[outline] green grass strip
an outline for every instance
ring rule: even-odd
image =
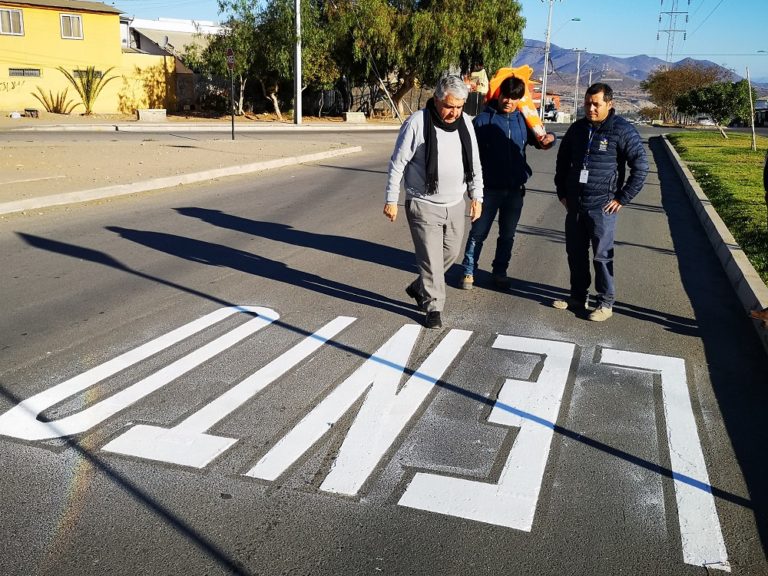
[[[751,151],[751,134],[731,133],[726,141],[718,132],[697,131],[693,132],[678,132],[669,134],[668,138],[688,167],[720,216],[764,282],[768,283],[768,214],[764,198],[765,194],[762,177],[768,139],[761,136],[757,138],[757,152]]]

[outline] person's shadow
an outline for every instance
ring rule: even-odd
[[[194,207],[184,207],[175,209],[179,214],[199,219],[212,225],[284,243],[322,251],[352,259],[373,263],[417,274],[414,256],[412,252],[351,237],[315,233],[297,229],[285,224],[253,220],[229,214],[216,210]]]
[[[224,267],[284,283],[350,302],[378,308],[417,320],[421,317],[413,304],[391,299],[380,294],[324,278],[314,274],[293,269],[283,263],[227,246],[166,233],[131,229],[108,225],[107,230],[117,233],[123,238],[155,250],[194,262],[211,266]]]

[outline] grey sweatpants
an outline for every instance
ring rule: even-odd
[[[448,207],[412,200],[406,200],[406,213],[415,249],[419,278],[411,284],[418,292],[425,311],[442,311],[445,305],[446,293],[445,274],[452,264],[456,262],[462,252],[465,221],[465,202]]]

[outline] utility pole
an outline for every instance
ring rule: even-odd
[[[754,119],[755,114],[754,111],[754,107],[752,95],[752,90],[749,69],[750,68],[746,67],[746,78],[748,83],[749,99],[750,104],[751,132],[752,135],[751,146],[752,151],[757,151],[755,130]]]
[[[688,11],[678,11],[678,0],[671,0],[671,10],[666,11],[662,10],[659,15],[659,25],[661,26],[662,20],[665,15],[668,17],[668,28],[664,29],[659,29],[657,33],[657,42],[660,38],[660,34],[664,33],[668,34],[668,38],[666,54],[666,60],[667,64],[671,63],[673,57],[675,38],[676,35],[682,33],[684,42],[687,37],[686,27],[677,28],[677,22],[678,18],[684,16],[686,25],[688,22]],[[661,5],[663,9],[664,0],[661,0]],[[687,4],[690,5],[690,0],[687,0]]]
[[[294,108],[294,124],[299,125],[302,121],[302,70],[301,43],[300,0],[295,0],[295,14],[296,36],[297,38],[295,51],[294,74],[295,78],[294,89],[295,95],[294,99],[295,103]]]
[[[573,117],[572,121],[576,122],[578,111],[578,97],[579,87],[580,65],[580,59],[581,53],[586,51],[586,49],[573,49],[573,51],[577,53],[577,65],[575,83],[574,99],[573,112]]]
[[[547,23],[545,43],[544,69],[542,79],[541,97],[540,110],[539,108],[540,117],[543,121],[544,117],[546,97],[548,68],[549,64],[551,26],[553,7],[555,0],[542,0],[542,2],[548,1],[549,3],[548,19]]]

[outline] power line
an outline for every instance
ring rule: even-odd
[[[716,6],[713,9],[704,19],[700,25],[695,29],[693,33],[696,33],[704,24],[723,2],[723,0],[720,0]]]

